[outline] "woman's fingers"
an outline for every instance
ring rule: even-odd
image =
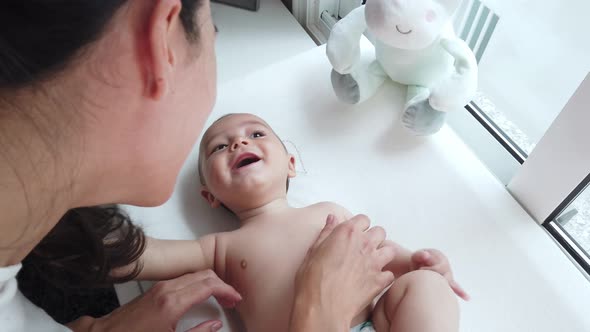
[[[328,226],[329,231],[323,230],[316,243],[309,251],[298,271],[295,283],[295,312],[299,311],[298,305],[306,309],[310,306],[318,306],[317,311],[327,315],[335,315],[327,319],[342,322],[347,328],[350,320],[364,308],[386,287],[390,285],[394,277],[390,271],[383,271],[383,267],[392,260],[395,254],[395,250],[393,246],[384,243],[385,233],[381,227],[370,229],[370,221],[365,215],[358,215],[336,226],[332,229]],[[322,301],[317,302],[317,289],[322,289]]]
[[[384,271],[378,275],[377,278],[377,282],[378,288],[376,293],[380,293],[384,289],[393,283],[394,279],[395,279],[394,274],[390,271]]]
[[[227,307],[234,307],[242,298],[240,294],[231,286],[222,281],[217,275],[207,273],[207,276],[197,282],[192,283],[183,288],[176,291],[175,295],[177,298],[179,307],[188,309],[193,305],[207,300],[209,297],[214,296],[221,305]]]
[[[146,293],[108,315],[94,320],[94,324],[97,330],[117,332],[142,331],[174,331],[180,317],[188,311],[192,306],[205,301],[213,295],[219,302],[228,306],[233,306],[242,299],[239,293],[232,287],[224,283],[213,271],[208,270],[194,273],[190,273],[175,279],[159,282]],[[221,327],[221,322],[217,320],[209,320],[189,330],[194,332],[203,331],[218,331]]]
[[[377,226],[375,226],[366,231],[368,238],[368,245],[369,243],[371,249],[374,249],[380,247],[384,240],[385,240],[386,234],[385,230],[381,227]]]
[[[378,268],[381,270],[394,259],[396,253],[395,252],[395,247],[392,245],[388,244],[388,241],[384,241],[384,245],[383,243],[377,250],[377,254],[376,263],[378,264]]]
[[[174,292],[185,288],[189,285],[200,282],[205,279],[214,277],[218,277],[217,276],[214,271],[210,270],[201,271],[192,273],[188,273],[174,279],[159,282],[154,286],[158,291],[165,292]]]
[[[352,224],[355,231],[365,232],[370,226],[370,222],[369,218],[365,215],[360,214],[355,216],[348,221],[346,221]]]
[[[217,331],[221,329],[222,325],[221,321],[217,320],[210,320],[202,323],[186,331],[187,332],[213,332]]]
[[[393,241],[385,239],[385,240],[381,242],[381,244],[376,248],[379,249],[383,247],[387,247],[385,246],[392,247],[394,250],[396,247],[396,245]]]
[[[335,228],[337,223],[335,216],[333,214],[329,214],[326,220],[326,222],[324,227],[321,231],[316,240],[312,248],[314,248],[320,245],[332,232]]]

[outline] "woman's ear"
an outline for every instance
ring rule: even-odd
[[[209,191],[208,190],[206,186],[203,186],[201,189],[201,195],[209,204],[212,208],[218,208],[221,204],[221,202]]]
[[[289,169],[288,176],[290,178],[294,178],[296,175],[296,171],[295,162],[296,164],[295,157],[291,154],[289,154],[288,157],[289,157],[289,161],[288,165]]]
[[[173,34],[178,33],[177,28],[179,25],[179,15],[181,8],[180,0],[154,0],[152,5],[150,17],[147,28],[147,43],[146,51],[148,52],[146,68],[146,90],[149,97],[157,101],[168,92],[169,86],[171,69],[175,64],[175,57],[174,50],[172,46]]]

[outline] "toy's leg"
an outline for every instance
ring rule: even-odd
[[[404,112],[402,116],[402,122],[405,127],[417,135],[429,135],[438,132],[443,125],[446,117],[446,112],[441,112],[436,110],[430,105],[429,100],[430,92],[427,88],[419,86],[408,86],[407,100]]]
[[[433,271],[417,270],[403,275],[393,283],[392,287],[379,299],[373,311],[372,322],[377,332],[457,332],[459,328],[459,309],[458,302],[446,279]]]
[[[335,93],[340,100],[346,103],[355,104],[362,102],[372,96],[383,83],[387,77],[380,65],[376,60],[367,65],[359,65],[354,71],[349,74],[341,74],[332,69],[331,80]]]

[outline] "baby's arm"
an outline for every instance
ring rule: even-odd
[[[463,289],[454,279],[449,261],[443,253],[435,249],[425,249],[419,250],[413,253],[397,244],[389,241],[389,244],[394,246],[395,250],[395,254],[394,258],[385,268],[393,273],[396,278],[397,278],[406,273],[416,270],[429,270],[440,274],[448,281],[451,288],[458,296],[465,300],[469,300],[469,296]]]
[[[395,257],[390,263],[385,266],[384,270],[388,270],[392,272],[397,279],[404,274],[409,272],[415,269],[414,263],[412,261],[412,252],[397,243],[387,240],[386,241],[387,245],[393,246],[395,249]],[[325,202],[323,203],[319,203],[331,213],[335,215],[337,222],[342,222],[348,220],[354,216],[345,208],[333,202]]]
[[[141,271],[135,279],[142,280],[165,280],[175,278],[184,274],[214,268],[215,252],[217,238],[217,234],[212,234],[203,237],[198,240],[164,240],[146,237],[146,248],[139,261],[142,267]],[[135,267],[135,263],[124,267],[116,269],[111,272],[111,276],[123,275],[128,273]]]
[[[345,208],[335,203],[329,202],[328,202],[331,212],[335,216],[335,220],[339,223],[350,219],[353,217],[352,213],[350,212]]]
[[[447,279],[454,292],[463,299],[468,300],[469,296],[454,279],[448,260],[440,251],[433,249],[424,249],[413,252],[392,241],[385,240],[384,244],[394,247],[395,255],[392,261],[385,266],[384,269],[392,272],[396,278],[414,270],[423,269],[439,273]],[[347,210],[337,204],[328,202],[326,206],[331,213],[335,215],[337,221],[342,222],[352,218],[352,214]]]

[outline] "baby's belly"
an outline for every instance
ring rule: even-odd
[[[294,281],[297,270],[302,262],[310,246],[323,226],[325,218],[323,213],[317,223],[299,224],[289,227],[282,225],[255,229],[255,231],[244,231],[237,240],[233,241],[226,254],[225,270],[222,274],[225,282],[233,286],[242,296],[243,300],[236,308],[249,332],[267,332],[287,331],[294,297]],[[364,314],[352,323],[362,322],[368,316]]]
[[[277,306],[263,305],[257,308],[247,307],[248,308],[243,307],[238,310],[247,332],[264,332],[289,331],[288,327],[290,310],[290,306],[279,305]]]
[[[292,289],[286,285],[281,286],[274,283],[266,283],[262,279],[261,282],[246,289],[242,288],[240,291],[244,299],[238,306],[237,310],[248,332],[265,332],[288,331],[288,326],[293,299]]]

